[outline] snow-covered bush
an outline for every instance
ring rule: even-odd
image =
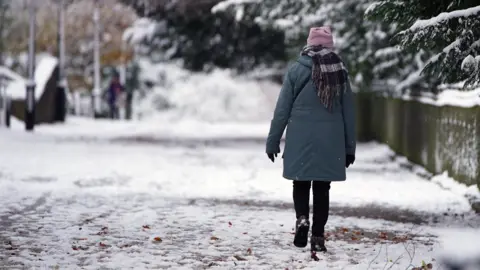
[[[230,71],[216,69],[209,73],[197,73],[189,71],[174,63],[153,64],[147,60],[143,59],[139,61],[141,72],[140,80],[142,84],[142,88],[146,88],[145,82],[149,82],[150,88],[144,91],[143,96],[137,98],[135,105],[137,117],[165,117],[171,119],[192,119],[211,122],[224,121],[253,121],[270,119],[273,103],[272,96],[276,96],[280,88],[277,84],[266,81],[262,82],[236,76]]]

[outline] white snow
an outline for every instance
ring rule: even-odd
[[[167,121],[162,117],[154,117],[140,121],[133,121],[125,122],[121,121],[99,120],[93,121],[92,119],[81,117],[69,116],[66,121],[66,124],[50,125],[39,125],[35,127],[35,133],[39,136],[43,136],[59,138],[82,138],[94,140],[99,139],[109,139],[121,137],[136,136],[146,136],[154,138],[165,138],[169,139],[182,138],[202,139],[209,138],[234,138],[238,137],[263,138],[268,131],[269,127],[267,123],[259,122],[212,122],[212,123],[190,119],[174,119]],[[12,129],[19,132],[24,131],[24,123],[12,117]]]
[[[35,89],[35,99],[38,100],[43,94],[45,87],[59,61],[54,57],[47,54],[43,54],[38,56],[40,58],[36,66],[34,76],[36,86]],[[26,93],[25,94],[27,78],[21,78],[21,76],[17,74],[16,79],[9,84],[7,88],[7,94],[13,99],[25,99]]]
[[[377,57],[384,57],[388,56],[395,55],[401,52],[401,49],[397,47],[385,47],[387,48],[383,48],[376,51],[375,52],[374,56]]]
[[[11,70],[4,66],[0,66],[0,75],[11,79],[12,80],[24,80],[24,78],[22,76],[15,72]]]
[[[156,148],[144,149],[126,159],[120,154],[122,150],[115,147],[102,146],[82,147],[64,145],[53,148],[49,145],[45,150],[40,146],[35,147],[35,151],[42,151],[41,159],[32,159],[31,169],[17,172],[16,167],[27,162],[22,155],[27,153],[27,149],[21,152],[22,145],[28,144],[30,140],[14,142],[16,137],[28,139],[28,135],[23,134],[22,126],[17,127],[14,123],[13,133],[4,134],[6,144],[2,149],[14,149],[19,155],[18,160],[12,156],[1,165],[10,174],[21,173],[25,177],[34,175],[45,176],[55,173],[49,162],[57,157],[68,156],[70,164],[63,167],[74,175],[95,174],[96,167],[91,169],[89,174],[88,164],[103,164],[101,160],[109,160],[114,166],[105,163],[103,167],[104,178],[117,171],[126,177],[139,179],[125,189],[148,193],[156,181],[163,187],[158,192],[164,196],[178,196],[184,198],[208,198],[213,197],[227,199],[243,198],[290,202],[291,182],[281,179],[281,163],[269,164],[264,155],[263,145],[254,152],[250,149],[226,150],[204,150],[198,149],[190,151],[161,150],[161,155]],[[348,171],[348,182],[336,183],[332,191],[332,203],[340,205],[361,206],[376,204],[401,209],[414,209],[418,211],[440,213],[453,209],[461,213],[471,210],[466,197],[451,192],[414,174],[402,170],[400,163],[386,162],[393,153],[388,147],[376,144],[368,144],[359,146],[357,167]],[[222,124],[210,124],[201,122],[185,121],[179,123],[156,121],[108,124],[108,121],[93,124],[78,121],[64,126],[39,126],[35,133],[42,138],[55,138],[55,140],[92,141],[107,139],[132,137],[163,141],[218,139],[250,138],[262,141],[268,131],[268,123]],[[211,162],[199,164],[193,157],[189,171],[180,169],[190,162],[182,158],[190,152],[194,155],[209,154]],[[176,179],[182,179],[183,185],[177,187],[173,184]],[[381,174],[371,174],[365,172],[380,170]],[[409,185],[408,194],[401,191]],[[135,166],[129,166],[131,160],[135,160]],[[84,160],[84,156],[92,156],[88,160]],[[65,181],[66,186],[72,185]],[[86,161],[86,166],[80,165]],[[171,156],[166,158],[165,153]]]
[[[430,104],[436,106],[450,106],[467,107],[465,108],[479,106],[480,104],[480,88],[479,88],[468,91],[464,91],[453,89],[446,89],[439,93],[436,97],[426,96],[416,97],[415,100],[423,103]],[[411,100],[412,98],[407,94],[402,97],[405,100]]]
[[[475,68],[477,64],[476,60],[474,59],[476,58],[471,55],[467,55],[469,56],[465,57],[461,64],[461,69],[465,71],[469,71]]]
[[[260,0],[224,0],[215,5],[212,9],[212,13],[215,13],[224,11],[231,6],[244,4],[249,3],[260,2]]]
[[[422,69],[420,69],[411,73],[402,81],[398,83],[395,87],[396,91],[399,92],[405,89],[406,89],[412,85],[417,82],[421,79],[421,75]]]
[[[5,93],[9,96],[11,96],[11,93],[15,93],[22,89],[25,96],[26,82],[26,80],[20,75],[9,69],[5,67],[0,67],[0,76],[4,76],[2,77],[8,78],[6,82],[4,80],[5,85],[2,85],[2,87],[5,87]]]
[[[174,120],[189,119],[211,122],[252,121],[263,121],[271,119],[274,103],[276,99],[272,102],[272,96],[277,96],[282,86],[268,81],[258,81],[234,76],[230,71],[217,69],[209,73],[192,73],[172,63],[151,64],[148,60],[139,61],[142,71],[141,80],[154,82],[155,86],[151,91],[147,92],[145,97],[138,101],[135,107],[138,114],[145,118],[156,118],[161,117]]]
[[[454,193],[480,201],[480,192],[478,188],[478,186],[474,185],[470,186],[466,186],[466,185],[458,182],[448,176],[448,172],[444,172],[443,174],[437,175],[432,178],[431,181],[438,184],[442,187]]]
[[[47,55],[44,55],[36,66],[34,75],[36,87],[35,90],[35,95],[36,99],[39,99],[42,95],[45,89],[46,85],[58,63],[58,59],[55,57]]]
[[[421,28],[423,28],[437,24],[450,19],[462,17],[468,17],[476,14],[480,12],[480,5],[478,6],[472,7],[467,9],[451,11],[452,12],[444,12],[432,18],[424,20],[417,20],[409,29],[409,31],[415,31]]]
[[[131,268],[140,269],[161,268],[188,269],[196,268],[279,269],[380,269],[419,266],[423,260],[439,267],[436,254],[443,248],[437,238],[462,229],[442,223],[436,227],[376,219],[331,215],[327,227],[329,254],[319,254],[320,262],[311,261],[305,249],[297,249],[292,246],[293,210],[290,205],[292,182],[281,178],[281,162],[271,163],[264,153],[263,139],[258,142],[232,141],[229,145],[207,146],[201,140],[249,139],[264,138],[268,130],[268,123],[209,123],[183,120],[179,123],[156,120],[125,122],[96,121],[70,117],[65,125],[38,126],[33,134],[24,132],[15,122],[11,130],[0,130],[0,149],[9,155],[0,155],[0,237],[5,240],[0,245],[1,250],[10,250],[8,254],[0,252],[0,261],[8,266],[47,267],[96,269],[101,268]],[[356,162],[348,171],[348,181],[340,183],[333,183],[330,196],[333,207],[344,209],[387,209],[382,213],[395,213],[402,210],[443,216],[443,213],[470,215],[471,211],[463,190],[446,189],[434,182],[423,179],[401,166],[403,159],[392,159],[393,152],[384,145],[372,143],[358,145]],[[143,143],[134,139],[142,136],[159,142]],[[384,232],[392,234],[388,241],[380,238]],[[396,241],[393,237],[409,237],[404,241]],[[181,144],[168,145],[170,140]]]
[[[365,11],[365,15],[369,15],[372,11],[379,7],[382,3],[383,2],[378,1],[374,1],[376,2],[371,3],[367,8]]]
[[[131,44],[137,44],[144,40],[145,39],[151,38],[152,36],[155,32],[157,23],[154,21],[148,18],[139,18],[134,22],[132,26],[128,28],[124,31],[122,39],[127,42]]]
[[[480,265],[480,228],[462,228],[462,229],[443,231],[440,238],[441,247],[438,252],[441,260],[443,262],[455,263],[462,266],[464,270],[472,270],[479,269]]]
[[[390,59],[392,60],[382,62],[374,67],[373,71],[376,72],[380,72],[386,69],[391,68],[399,63],[399,59],[397,58],[393,58],[395,59]],[[407,84],[410,82],[408,81],[405,83]]]

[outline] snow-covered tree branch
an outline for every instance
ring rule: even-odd
[[[464,81],[466,86],[472,86],[480,83],[480,45],[480,22],[478,18],[480,14],[480,5],[475,1],[454,1],[447,3],[440,1],[387,0],[376,2],[367,10],[367,14],[370,18],[379,19],[391,23],[395,23],[400,26],[394,40],[400,47],[405,54],[417,52],[421,50],[425,51],[428,58],[421,70],[423,76],[439,83],[453,83]]]

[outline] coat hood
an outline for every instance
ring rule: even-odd
[[[308,56],[304,55],[302,56],[300,56],[297,60],[297,62],[309,68],[312,68],[313,65],[312,58]]]

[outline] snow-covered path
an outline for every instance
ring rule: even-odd
[[[58,267],[64,269],[316,269],[404,269],[411,265],[419,265],[422,260],[436,265],[438,252],[443,248],[439,240],[451,231],[480,226],[480,218],[474,214],[462,192],[447,190],[417,175],[418,169],[410,170],[404,160],[396,158],[387,147],[373,143],[359,146],[357,162],[348,173],[348,182],[332,184],[332,214],[327,228],[329,253],[320,257],[319,263],[312,261],[306,249],[295,249],[291,243],[294,218],[291,202],[291,182],[281,179],[281,164],[269,162],[263,153],[262,139],[213,137],[180,138],[125,135],[121,137],[109,136],[96,140],[85,137],[66,136],[67,132],[27,134],[16,130],[0,131],[0,267]]]

